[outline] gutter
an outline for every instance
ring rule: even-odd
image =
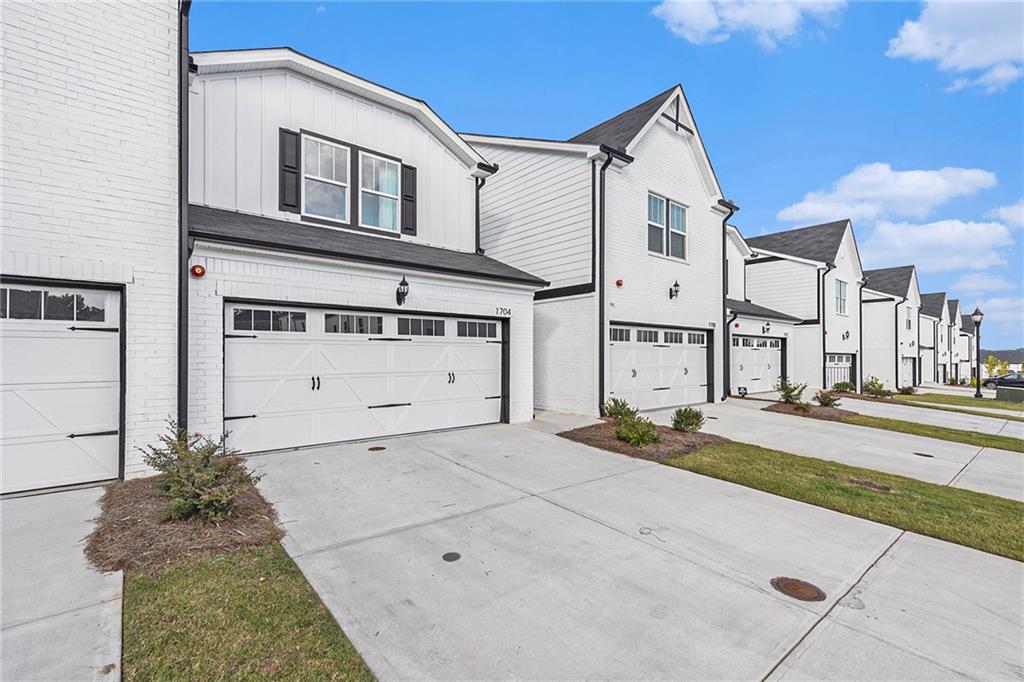
[[[176,418],[178,427],[188,429],[189,282],[188,278],[190,249],[188,214],[189,210],[188,183],[189,82],[190,72],[189,39],[189,16],[192,0],[183,0],[179,6],[178,27],[178,178],[179,203],[178,208],[178,292],[177,385]]]
[[[827,274],[836,267],[833,263],[826,263],[824,269],[819,268],[820,276],[818,283],[818,294],[820,310],[821,334],[822,365],[821,369],[822,375],[822,388],[827,390],[826,353],[826,338],[827,334],[826,325],[826,310],[824,294],[824,279]]]
[[[900,331],[899,316],[899,306],[907,301],[907,297],[905,296],[894,305],[894,327],[896,374],[894,383],[897,390],[900,388],[900,374],[902,362],[901,352],[899,346],[899,335]]]
[[[734,312],[732,318],[727,319],[727,309],[726,302],[728,286],[727,247],[727,223],[740,208],[727,199],[721,199],[716,203],[728,211],[722,221],[722,307],[723,331],[722,335],[723,361],[723,383],[721,401],[727,400],[730,393],[731,383],[730,340],[730,324],[736,317],[738,313]]]

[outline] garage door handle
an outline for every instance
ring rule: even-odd
[[[383,337],[371,337],[367,339],[370,341],[411,341],[411,338],[405,338]]]
[[[672,387],[660,387],[652,389],[654,391],[661,391],[668,390]]]
[[[392,403],[390,404],[384,404],[368,406],[368,409],[375,409],[396,407],[405,406],[410,406],[412,403]]]
[[[233,334],[224,334],[224,338],[249,338],[254,339],[259,338],[255,335]]]
[[[116,435],[120,432],[117,430],[106,431],[85,433],[76,434],[74,433],[67,435],[67,438],[75,438],[86,437],[101,436]]]
[[[118,327],[84,327],[72,326],[67,329],[74,331],[88,331],[111,332],[118,332],[120,331]]]

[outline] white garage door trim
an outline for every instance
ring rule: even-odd
[[[3,382],[2,493],[6,496],[102,482],[123,478],[125,441],[125,286],[83,281],[1,276],[0,283],[4,291],[0,321],[5,367],[0,378]],[[17,318],[9,305],[7,290],[50,292],[61,296],[40,296],[39,318],[25,310]],[[81,347],[69,352],[65,341],[87,343],[95,357],[93,363],[81,363]],[[15,354],[19,339],[31,343],[30,362],[18,360]],[[42,364],[50,371],[59,370],[59,375],[48,377],[35,373],[31,360]],[[46,345],[53,346],[54,361],[47,361]],[[61,359],[75,359],[77,364],[62,363]],[[74,368],[80,373],[70,376]]]
[[[249,453],[395,436],[478,424],[507,422],[509,410],[509,318],[414,310],[228,298],[224,299],[224,361],[223,366],[225,430],[234,431],[228,445]],[[235,329],[234,310],[251,310],[297,313],[297,321],[287,320],[295,332],[284,331],[284,315],[277,330]],[[233,348],[245,348],[257,337],[265,341],[258,353],[274,355],[270,363],[232,354]],[[411,320],[404,330],[400,328],[401,320]],[[444,327],[441,336],[435,333],[438,326]]]
[[[787,376],[786,357],[786,339],[782,337],[773,337],[752,335],[732,334],[730,338],[730,381],[734,392],[744,388],[746,395],[773,391],[779,379]]]
[[[714,335],[712,329],[630,322],[611,321],[607,332],[609,380],[607,398],[621,398],[641,410],[651,410],[711,402],[714,394]],[[700,356],[701,363],[688,362],[689,356]]]

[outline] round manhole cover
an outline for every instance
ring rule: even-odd
[[[773,588],[781,593],[798,600],[805,601],[825,601],[826,595],[821,589],[814,585],[805,581],[788,577],[776,577],[770,581]]]
[[[457,552],[449,552],[442,555],[442,559],[447,562],[454,562],[460,559],[461,555]]]
[[[368,451],[373,452],[377,452],[384,451],[386,448],[383,446],[372,446],[368,448]]]

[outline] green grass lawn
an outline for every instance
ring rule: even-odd
[[[864,415],[844,415],[841,421],[845,423],[887,430],[914,435],[934,438],[982,447],[989,447],[1018,452],[1024,452],[1024,440],[1010,437],[969,431],[888,418]]]
[[[743,443],[727,443],[706,448],[668,461],[668,465],[914,532],[1018,560],[1024,562],[1024,503],[972,491],[948,487],[838,463],[790,454]],[[864,487],[864,481],[886,487],[890,490],[877,490]]]
[[[964,414],[973,416],[1007,420],[1024,423],[1024,417],[1020,417],[1010,414],[999,414],[991,412],[985,412],[974,409],[961,408],[937,404],[919,403],[910,402],[909,399],[902,402],[907,406]]]
[[[128,571],[125,578],[123,628],[123,671],[125,680],[317,679],[344,680],[374,680],[372,674],[297,567],[279,544],[268,545],[171,566],[155,576]]]
[[[978,399],[973,396],[929,393],[920,393],[922,394],[904,395],[898,394],[893,396],[895,400],[933,403],[965,407],[984,407],[1019,412],[1024,411],[1024,403],[1015,403],[985,398]]]

